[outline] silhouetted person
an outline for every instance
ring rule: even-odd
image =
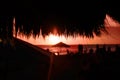
[[[89,51],[89,54],[92,55],[94,51],[93,51],[92,47]]]
[[[110,45],[107,49],[107,53],[111,53],[111,48]]]
[[[78,45],[78,53],[81,54],[83,53],[83,45]]]
[[[68,49],[65,51],[67,51],[67,55],[70,55],[70,53]]]
[[[116,53],[120,53],[120,48],[117,44],[115,47],[116,50],[115,51]]]
[[[85,48],[84,53],[85,55],[87,52],[87,48]]]
[[[49,52],[51,51],[47,48],[46,51]]]
[[[96,50],[95,52],[98,56],[100,53],[100,49],[98,44],[96,46]]]
[[[102,49],[103,49],[104,52],[106,52],[106,45],[104,44]]]
[[[102,50],[100,51],[103,56],[106,54],[106,45],[102,45],[104,46],[100,49]]]

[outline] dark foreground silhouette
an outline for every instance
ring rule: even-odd
[[[8,47],[1,48],[0,53],[0,80],[46,80],[47,78],[49,66],[49,57],[43,54],[39,51],[38,51],[32,47],[33,46],[29,44],[21,41],[21,40],[16,39],[14,40],[15,42],[15,49]]]
[[[111,80],[119,79],[120,67],[120,56],[119,47],[117,47],[118,49],[114,52],[108,51],[110,50],[109,48],[107,52],[104,52],[104,50],[101,50],[93,54],[92,50],[90,50],[90,54],[81,54],[79,53],[75,55],[56,56],[54,55],[51,56],[49,51],[45,51],[41,49],[23,41],[16,39],[14,40],[15,44],[15,48],[14,49],[9,47],[0,48],[0,80],[98,80],[113,79]]]

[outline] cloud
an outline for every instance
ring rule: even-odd
[[[112,18],[112,17],[107,14],[106,13],[106,17],[104,21],[105,22],[105,26],[108,27],[120,27],[120,23]]]

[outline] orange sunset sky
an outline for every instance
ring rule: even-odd
[[[120,34],[120,24],[116,21],[112,19],[109,15],[106,15],[105,24],[105,26],[108,32],[108,34],[102,32],[102,35],[100,37],[96,36],[93,38],[89,38],[78,36],[75,38],[71,37],[65,38],[64,35],[58,36],[53,35],[51,34],[47,36],[44,38],[40,35],[40,36],[35,39],[31,36],[29,39],[25,38],[25,36],[18,35],[17,38],[21,39],[35,45],[48,45],[48,44],[52,45],[57,43],[61,41],[68,44],[120,44],[120,36],[119,38]]]

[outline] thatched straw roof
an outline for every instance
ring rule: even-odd
[[[11,23],[10,23],[12,19],[11,18],[15,17],[16,19],[16,31],[21,30],[19,31],[23,33],[26,35],[34,34],[34,36],[39,35],[40,31],[40,29],[42,30],[42,34],[43,36],[47,35],[51,32],[57,34],[55,33],[62,35],[60,34],[65,34],[66,36],[70,35],[74,36],[75,35],[81,35],[89,37],[93,37],[93,34],[98,35],[100,35],[102,30],[105,31],[104,22],[104,21],[106,14],[110,14],[111,16],[119,21],[120,21],[120,16],[118,13],[118,7],[120,6],[114,6],[117,4],[113,4],[112,6],[112,2],[110,3],[106,1],[82,1],[78,2],[74,1],[61,1],[63,0],[57,1],[39,1],[41,2],[29,0],[29,2],[24,0],[25,1],[19,1],[19,0],[13,3],[11,2],[5,3],[8,7],[6,8],[5,13],[7,13],[7,16],[1,16],[0,22],[1,22],[0,24],[6,26],[6,25],[4,24],[9,23],[8,25],[9,27]],[[11,31],[11,28],[9,30]],[[117,10],[115,9],[117,8]]]

